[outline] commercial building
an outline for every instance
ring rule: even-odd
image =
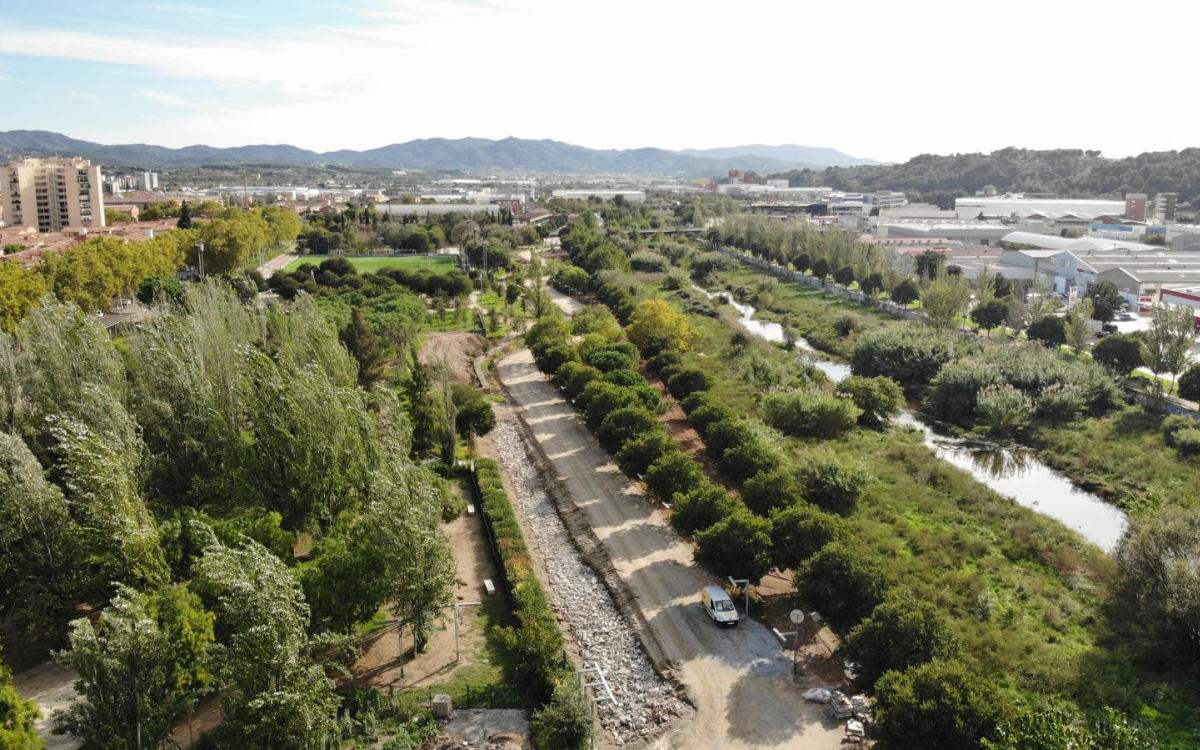
[[[1175,221],[1178,198],[1178,193],[1166,192],[1156,194],[1154,201],[1154,213],[1156,217],[1165,222],[1171,222]]]
[[[964,220],[974,220],[981,216],[986,219],[1009,218],[1023,213],[1046,212],[1073,213],[1093,218],[1103,214],[1124,215],[1126,202],[1113,200],[1069,199],[1028,199],[1020,197],[966,197],[955,199],[955,209],[957,218]]]
[[[562,198],[584,200],[592,198],[603,200],[614,200],[617,196],[621,196],[628,202],[644,202],[646,198],[645,192],[641,190],[606,189],[555,189],[552,194],[554,198]]]
[[[1147,214],[1148,195],[1143,193],[1131,193],[1126,195],[1124,217],[1130,220],[1140,222],[1146,222]]]
[[[3,214],[8,225],[36,227],[40,232],[59,231],[66,227],[104,227],[104,210],[101,168],[81,158],[28,158],[14,161],[0,169],[0,188],[2,192]]]

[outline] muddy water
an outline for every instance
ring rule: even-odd
[[[1113,551],[1127,523],[1123,512],[1094,495],[1078,488],[1063,475],[1041,462],[1033,451],[1019,447],[1001,447],[961,439],[939,433],[920,419],[918,411],[906,409],[895,422],[921,431],[925,443],[938,457],[967,472],[998,493],[1011,498],[1022,505],[1061,522],[1105,550]],[[781,343],[785,341],[781,324],[753,319],[757,310],[751,305],[733,300],[731,294],[713,292],[695,287],[710,298],[723,297],[742,315],[739,322],[751,333],[772,342]],[[851,374],[850,366],[824,359],[806,340],[800,339],[794,343],[812,363],[837,383]]]

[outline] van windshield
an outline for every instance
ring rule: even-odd
[[[717,611],[732,611],[734,608],[733,604],[731,600],[718,600],[713,602],[714,609]]]

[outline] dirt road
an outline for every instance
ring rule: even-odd
[[[756,622],[747,621],[734,630],[719,630],[706,616],[699,603],[700,588],[714,581],[693,562],[690,546],[680,539],[598,445],[572,409],[535,366],[527,349],[503,359],[498,365],[499,376],[522,413],[574,503],[581,508],[612,561],[619,577],[629,588],[677,676],[688,688],[699,715],[665,735],[658,746],[673,748],[796,748],[822,750],[840,747],[844,727],[824,717],[823,706],[806,704],[790,681],[790,664],[772,633]]]

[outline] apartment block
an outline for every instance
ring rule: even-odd
[[[105,226],[101,168],[81,158],[28,158],[13,161],[0,169],[0,187],[5,220],[8,225],[36,227],[39,232],[59,231],[67,227],[101,227]]]

